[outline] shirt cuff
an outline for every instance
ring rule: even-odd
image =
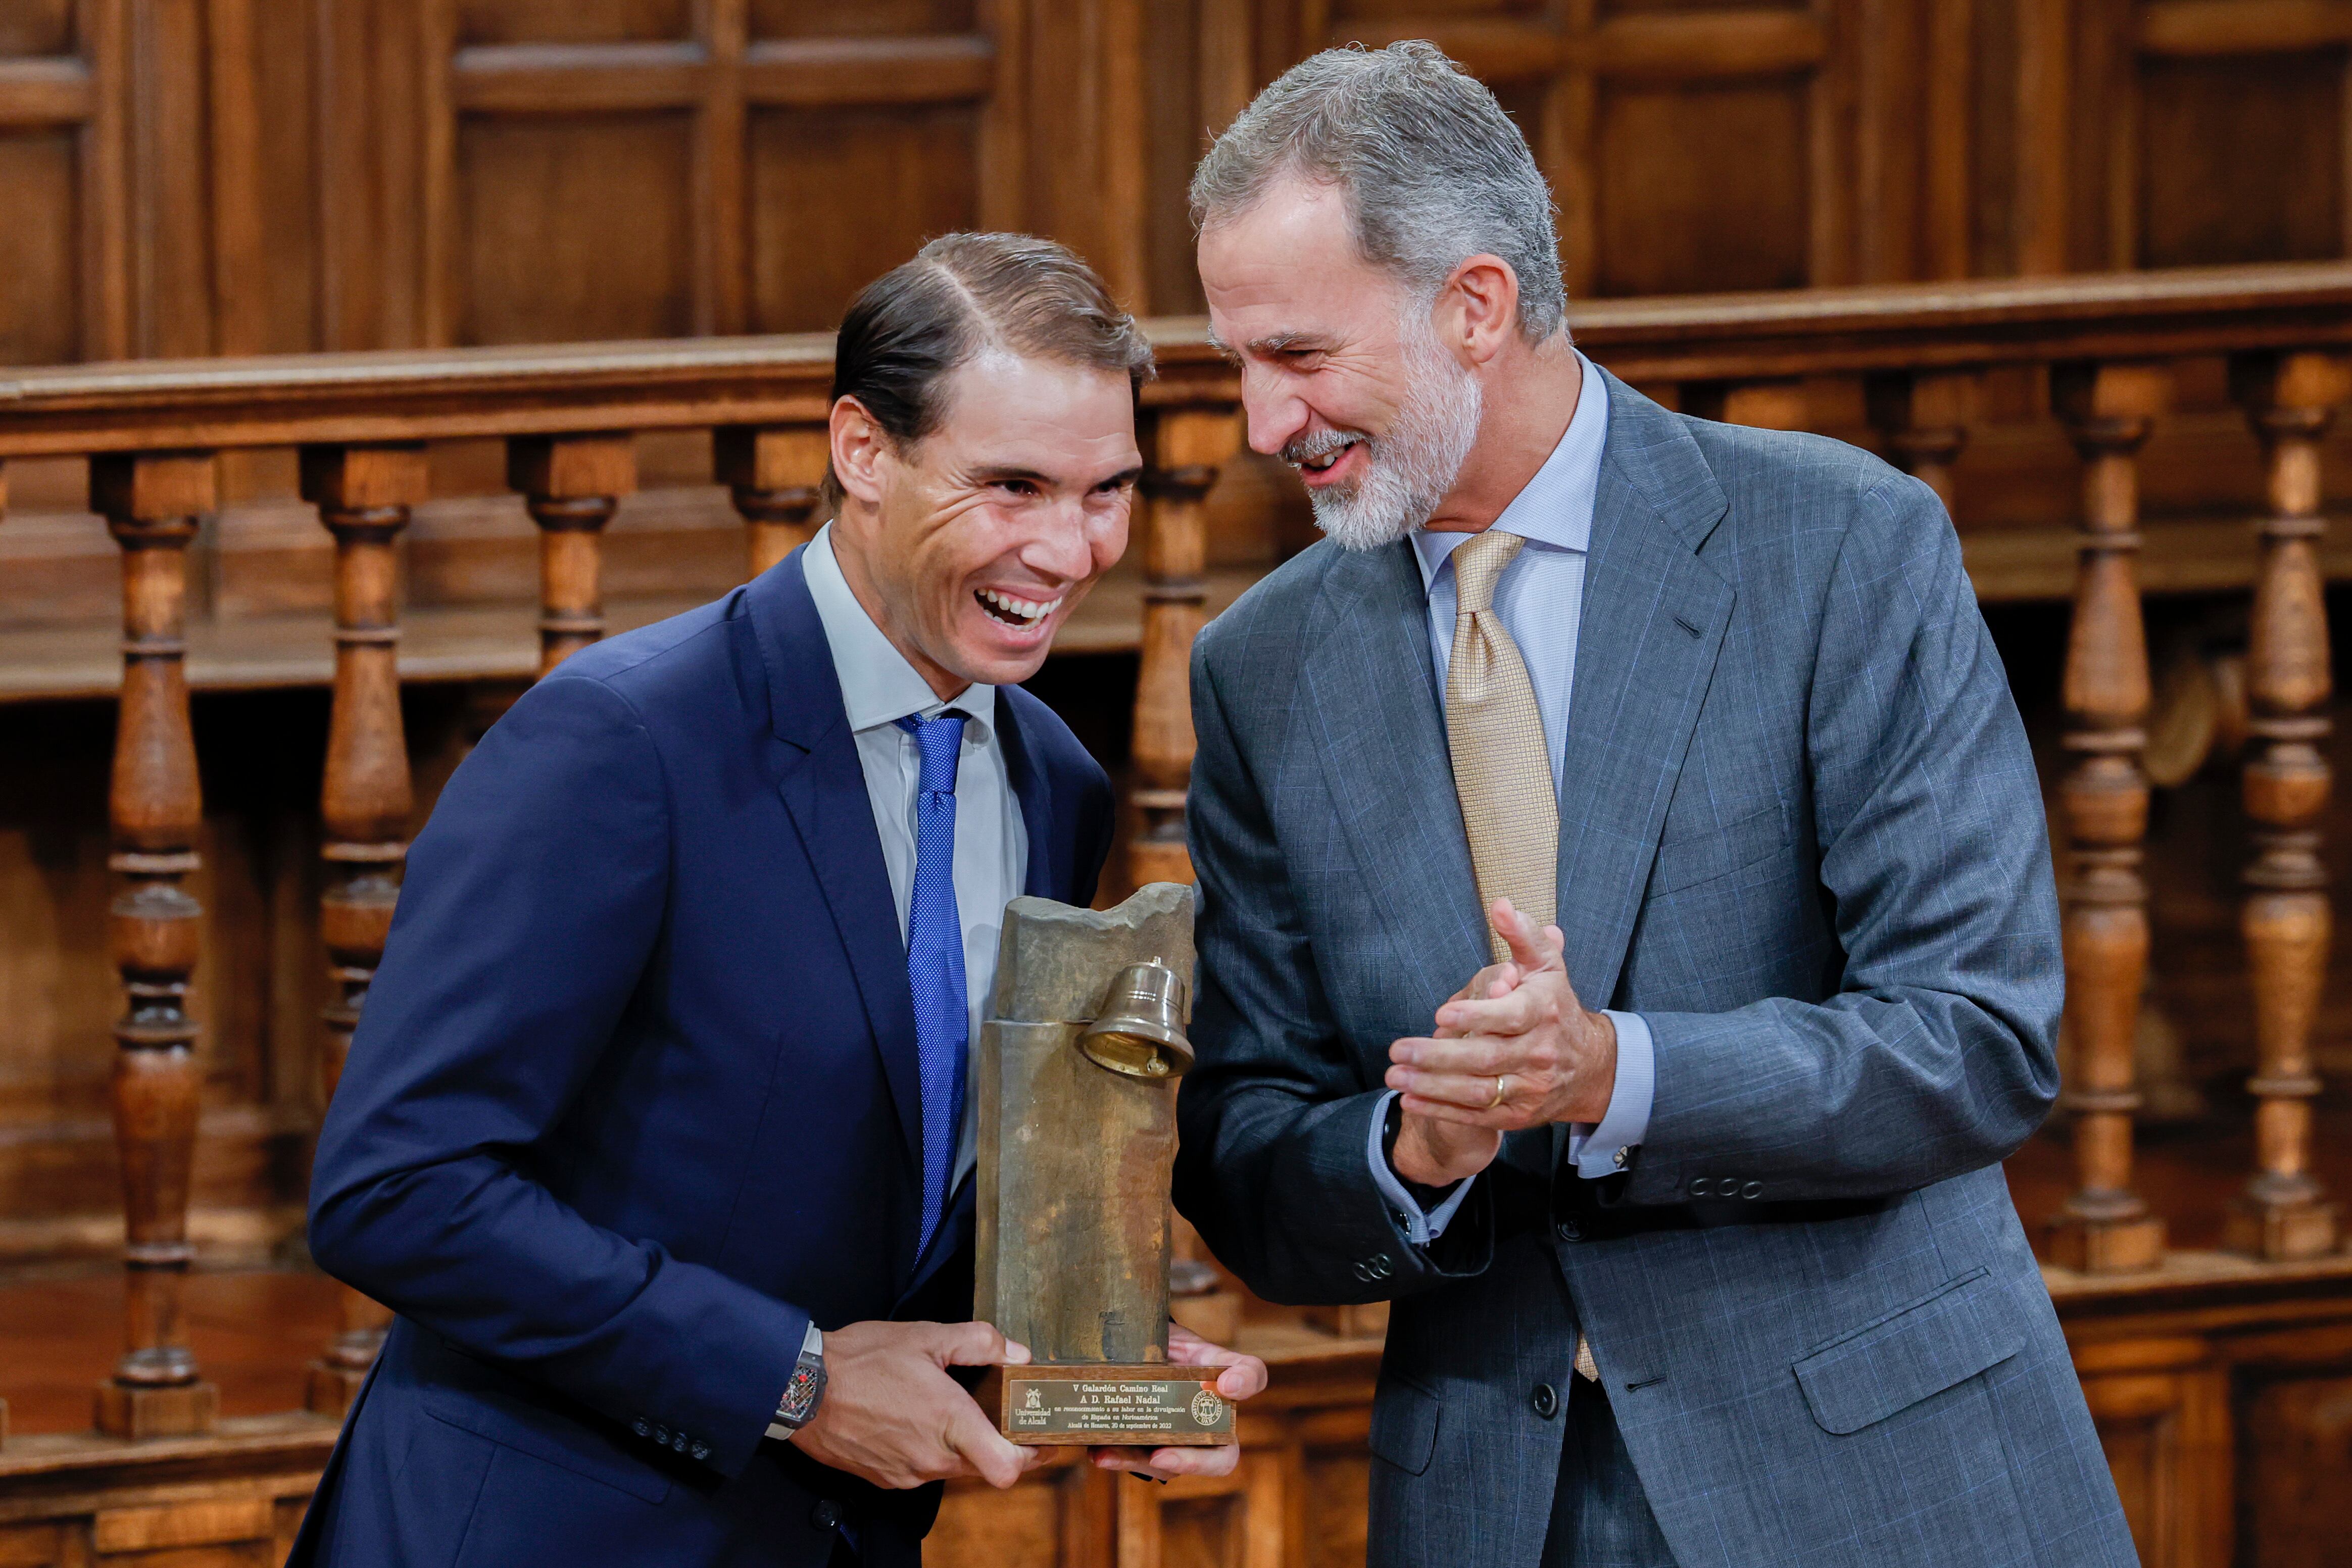
[[[804,1333],[803,1343],[795,1358],[814,1354],[822,1357],[822,1333],[812,1318]],[[779,1440],[789,1440],[793,1436],[795,1429],[772,1420],[766,1430],[767,1437]],[[778,1399],[771,1406],[772,1412],[781,1407],[784,1396],[780,1393]]]
[[[1427,1246],[1441,1237],[1467,1194],[1475,1175],[1457,1183],[1450,1195],[1433,1209],[1425,1210],[1409,1193],[1391,1165],[1383,1146],[1383,1134],[1390,1103],[1399,1098],[1397,1091],[1389,1091],[1374,1108],[1368,1143],[1368,1160],[1375,1186],[1392,1209],[1408,1239],[1416,1246]]]
[[[1571,1123],[1567,1154],[1581,1177],[1593,1180],[1619,1173],[1629,1165],[1634,1150],[1644,1142],[1654,1099],[1654,1047],[1650,1026],[1639,1014],[1605,1012],[1616,1029],[1616,1074],[1610,1103],[1600,1123]]]

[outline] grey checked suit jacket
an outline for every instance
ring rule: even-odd
[[[1177,1205],[1253,1289],[1280,1302],[1395,1301],[1372,1423],[1371,1563],[1534,1567],[1543,1548],[1564,1427],[1529,1397],[1540,1383],[1576,1395],[1570,1359],[1583,1324],[1648,1499],[1681,1568],[2132,1563],[2116,1491],[1999,1163],[2042,1121],[2056,1089],[2053,1045],[2063,985],[2053,882],[2034,764],[1946,515],[1927,487],[1838,442],[1686,419],[1613,381],[1563,771],[1558,881],[1569,971],[1583,1002],[1643,1013],[1655,1037],[1656,1092],[1647,1138],[1629,1175],[1587,1184],[1561,1163],[1563,1131],[1515,1134],[1437,1244],[1415,1247],[1368,1175],[1367,1138],[1391,1040],[1428,1032],[1434,1008],[1482,964],[1486,946],[1449,766],[1420,580],[1408,543],[1355,555],[1321,542],[1271,574],[1202,635],[1194,653],[1192,847],[1202,887],[1195,1067],[1181,1092]]]

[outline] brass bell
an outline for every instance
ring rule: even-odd
[[[1162,1079],[1182,1075],[1193,1063],[1194,1052],[1181,1027],[1186,983],[1166,964],[1155,959],[1122,969],[1108,989],[1100,1012],[1079,1037],[1079,1047],[1089,1059],[1112,1071],[1145,1079]]]

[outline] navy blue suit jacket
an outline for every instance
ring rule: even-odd
[[[341,1564],[824,1563],[844,1519],[872,1565],[916,1562],[939,1490],[884,1493],[762,1436],[808,1323],[970,1316],[971,1195],[919,1258],[920,1094],[911,1000],[893,898],[831,657],[797,554],[719,602],[580,652],[523,697],[456,773],[415,846],[392,936],[317,1150],[309,1240],[320,1266],[401,1314],[324,1477],[292,1561]],[[1087,904],[1112,834],[1112,797],[1103,771],[1043,703],[1012,687],[998,692],[998,728],[1028,835],[1027,892]]]

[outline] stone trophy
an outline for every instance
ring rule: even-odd
[[[1170,1178],[1174,1155],[1176,1081],[1193,1061],[1184,1033],[1193,962],[1192,888],[1157,882],[1106,912],[1028,896],[1006,908],[994,993],[972,1067],[978,1116],[976,1315],[1031,1349],[1032,1363],[1001,1368],[998,1422],[1009,1440],[1022,1445],[1203,1446],[1234,1442],[1233,1406],[1213,1387],[1219,1370],[1169,1363]]]

